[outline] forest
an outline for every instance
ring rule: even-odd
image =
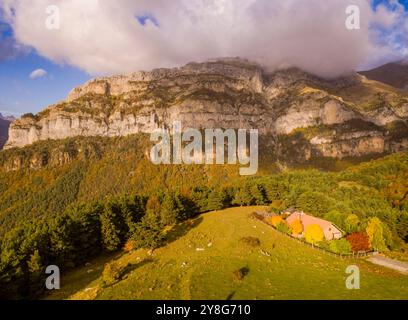
[[[116,144],[115,152],[99,152],[95,142],[86,159],[77,158],[62,166],[48,167],[33,171],[24,169],[2,173],[0,177],[0,217],[1,221],[0,262],[0,296],[7,298],[37,297],[43,292],[44,274],[45,267],[52,264],[60,267],[63,273],[102,253],[116,252],[124,247],[139,248],[155,248],[166,244],[166,228],[206,212],[237,206],[263,205],[269,207],[272,212],[279,212],[292,206],[315,216],[331,221],[344,230],[354,233],[365,231],[372,218],[378,218],[382,226],[382,250],[406,252],[408,239],[408,153],[400,153],[352,166],[337,172],[326,172],[313,169],[286,169],[274,174],[260,174],[254,177],[240,177],[236,167],[214,166],[178,166],[158,167],[152,166],[139,154],[129,154],[121,144]]]

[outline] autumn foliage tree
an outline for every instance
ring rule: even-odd
[[[278,225],[284,221],[282,217],[278,216],[272,216],[270,219],[270,223],[276,228]]]
[[[303,230],[303,225],[301,221],[300,220],[296,220],[290,225],[292,232],[292,234],[296,236],[302,234]]]
[[[319,225],[315,224],[311,224],[306,228],[305,235],[305,239],[308,243],[315,244],[319,243],[320,242],[324,239],[324,233],[322,229]]]
[[[370,219],[366,229],[366,232],[369,238],[371,246],[374,250],[381,251],[383,251],[387,249],[384,237],[384,227],[382,222],[379,218],[375,217]]]
[[[355,252],[364,251],[368,251],[370,248],[370,243],[369,238],[365,232],[356,232],[358,233],[353,233],[347,236],[346,240],[350,243],[352,251]]]

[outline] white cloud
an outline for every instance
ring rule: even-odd
[[[392,47],[377,40],[378,36],[370,26],[374,25],[392,29],[402,12],[391,13],[383,6],[376,13],[372,9],[369,0],[353,0],[361,9],[361,30],[350,31],[345,28],[345,10],[351,0],[284,0],[155,0],[123,0],[119,1],[101,0],[38,0],[34,1],[14,0],[0,0],[17,39],[21,43],[34,48],[42,55],[56,62],[73,65],[95,75],[121,73],[181,65],[191,61],[201,61],[211,58],[229,56],[239,56],[256,61],[272,69],[284,66],[296,66],[322,76],[337,76],[350,71],[362,64],[380,60],[394,52]],[[47,5],[59,5],[61,17],[61,29],[49,31],[45,26]],[[143,26],[138,23],[135,17],[150,14],[156,18],[159,27],[149,21]]]
[[[32,79],[40,78],[44,77],[47,73],[47,71],[43,69],[35,69],[37,70],[32,71],[29,76]]]

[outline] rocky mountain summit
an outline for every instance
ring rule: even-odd
[[[294,68],[268,72],[260,66],[241,59],[224,59],[198,63],[192,63],[180,68],[156,70],[96,79],[72,90],[66,100],[48,107],[37,115],[28,114],[11,124],[8,141],[5,148],[23,147],[41,140],[56,139],[79,136],[103,136],[108,137],[123,136],[140,133],[150,133],[157,128],[170,128],[174,121],[181,121],[184,127],[201,128],[255,128],[268,139],[268,144],[283,155],[286,149],[295,146],[296,152],[306,159],[314,156],[342,158],[394,152],[408,148],[408,94],[391,86],[368,79],[364,76],[356,73],[337,79],[329,80],[321,79]]]
[[[4,115],[0,113],[0,119],[1,119],[11,122],[15,121],[17,119],[14,116],[10,115]]]

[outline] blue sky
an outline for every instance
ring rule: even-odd
[[[8,59],[0,64],[0,113],[7,114],[19,115],[30,112],[35,113],[49,105],[65,98],[71,89],[80,84],[90,79],[89,75],[73,67],[55,64],[48,60],[41,57],[34,52],[28,54],[20,57]],[[32,79],[29,76],[32,71],[39,68],[43,69],[48,72],[44,77]]]
[[[382,4],[389,5],[391,2],[392,4],[392,1],[386,0],[375,0],[373,1],[372,2],[374,7],[379,6],[377,5]],[[400,4],[404,5],[406,9],[407,8],[408,10],[408,0],[399,0]]]
[[[58,65],[47,59],[42,57],[33,50],[17,53],[12,53],[0,61],[0,113],[10,115],[18,116],[25,113],[36,113],[51,104],[64,99],[72,88],[90,79],[90,75],[76,68],[66,65]],[[5,24],[0,22],[0,41],[12,38],[12,30]],[[34,79],[30,78],[30,74],[37,69],[44,69],[48,73],[43,77]]]
[[[65,98],[71,89],[91,79],[90,75],[76,67],[65,65],[60,65],[40,56],[33,48],[22,52],[8,52],[7,41],[12,41],[13,37],[13,33],[8,25],[0,21],[0,113],[7,114],[12,114],[17,116],[29,112],[36,113],[49,105]],[[141,25],[145,25],[148,20],[158,27],[160,25],[153,15],[147,14],[141,16],[137,16],[136,19]],[[48,73],[43,77],[31,79],[30,74],[37,69],[44,69]],[[373,0],[373,7],[383,4],[389,5],[392,2],[384,0]],[[408,11],[408,0],[400,0],[400,3],[404,5]]]

